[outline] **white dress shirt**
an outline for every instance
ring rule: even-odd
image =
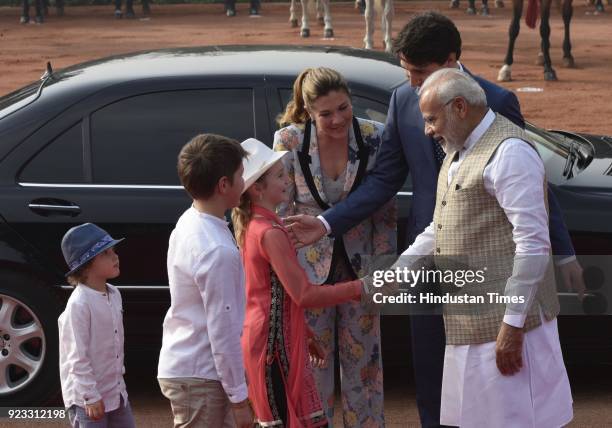
[[[502,142],[484,170],[483,175],[485,189],[490,195],[495,197],[506,214],[513,227],[513,239],[516,245],[516,253],[514,271],[506,286],[505,295],[525,296],[525,303],[507,305],[504,322],[520,329],[524,324],[528,310],[537,290],[537,285],[545,275],[548,257],[528,257],[535,255],[548,255],[550,251],[550,242],[548,220],[544,194],[544,169],[543,164],[536,151],[527,143],[519,139],[511,138]],[[462,162],[471,151],[474,145],[495,120],[495,113],[490,109],[483,119],[468,137],[457,159],[451,165],[448,171],[448,184],[452,180]],[[435,234],[433,222],[416,238],[414,243],[402,254],[406,256],[433,254],[435,243]]]
[[[159,359],[158,378],[198,378],[220,381],[230,401],[236,403],[248,398],[240,339],[244,318],[246,300],[243,268],[235,241],[224,220],[198,211],[191,206],[180,218],[170,238],[167,262],[171,299],[171,305],[164,320],[162,346]]]
[[[460,426],[465,428],[487,426],[547,427],[566,425],[573,417],[571,391],[560,347],[556,319],[545,321],[540,310],[541,325],[525,334],[522,354],[523,368],[511,377],[502,375],[496,365],[496,341],[471,345],[446,345],[442,383],[440,423],[444,425]],[[523,327],[527,312],[550,260],[546,257],[528,257],[532,255],[549,255],[550,247],[548,217],[544,201],[544,167],[536,151],[525,142],[518,139],[508,139],[501,143],[483,173],[484,185],[488,193],[496,198],[513,226],[513,239],[516,245],[514,272],[506,285],[505,295],[521,295],[526,297],[524,304],[507,305],[503,322],[517,327]],[[490,110],[466,140],[463,149],[448,170],[448,183],[452,180],[462,162],[479,139],[495,120],[495,114]],[[404,254],[409,255],[433,254],[435,235],[433,221]]]
[[[127,403],[127,392],[123,378],[124,370],[124,336],[122,314],[122,301],[120,293],[114,286],[107,284],[107,292],[100,292],[80,283],[72,293],[63,312],[58,319],[60,355],[60,374],[63,399],[66,407],[74,405],[81,407],[103,400],[106,413],[119,408],[121,396]]]

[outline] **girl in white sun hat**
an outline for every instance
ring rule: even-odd
[[[245,270],[247,301],[242,343],[250,397],[259,426],[310,427],[328,426],[311,369],[311,364],[318,366],[325,364],[325,354],[306,324],[304,308],[325,307],[352,300],[361,300],[362,282],[358,280],[327,286],[315,286],[310,284],[304,271],[297,261],[295,250],[280,220],[275,213],[276,207],[288,198],[288,178],[280,159],[288,152],[275,152],[256,139],[247,139],[241,146],[250,154],[244,161],[244,174],[245,188],[239,207],[233,210],[232,219]]]

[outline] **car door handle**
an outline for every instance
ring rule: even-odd
[[[45,216],[59,215],[76,216],[81,213],[81,209],[78,205],[65,201],[33,201],[28,204],[29,208],[34,212],[40,215]]]
[[[65,206],[57,205],[37,204],[29,204],[29,208],[33,209],[37,209],[53,211],[64,212],[79,212],[80,214],[80,207],[78,206]]]

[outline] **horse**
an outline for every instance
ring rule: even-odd
[[[365,0],[365,12],[364,14],[366,26],[366,34],[364,38],[364,43],[365,49],[373,49],[373,36],[375,25],[376,5],[380,5],[382,12],[381,27],[381,31],[383,35],[383,43],[385,51],[390,53],[392,49],[392,39],[391,35],[392,29],[392,22],[394,14],[394,7],[393,0]]]
[[[540,7],[540,20],[541,50],[544,69],[544,80],[549,81],[557,81],[556,73],[552,66],[549,52],[550,46],[550,27],[549,23],[550,17],[550,8],[552,0],[528,0],[528,5],[526,15],[526,23],[528,27],[534,28],[537,20],[538,10]],[[513,15],[509,30],[509,41],[508,48],[504,64],[499,71],[497,81],[511,81],[511,67],[513,63],[513,53],[515,41],[518,36],[520,27],[520,19],[522,15],[523,4],[523,0],[513,0]],[[564,66],[570,68],[575,67],[574,59],[571,53],[570,30],[570,23],[573,13],[572,0],[562,0],[562,15],[564,24],[563,59]]]
[[[320,25],[324,25],[324,38],[330,38],[334,36],[332,24],[332,19],[330,9],[330,0],[316,0],[317,20]],[[309,37],[310,33],[309,18],[308,14],[309,0],[300,0],[302,8],[302,23],[300,33],[301,37]],[[290,25],[294,28],[298,26],[298,22],[296,14],[296,7],[297,0],[291,0],[290,11]]]

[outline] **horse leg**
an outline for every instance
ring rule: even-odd
[[[292,28],[297,28],[298,26],[298,22],[296,14],[296,6],[297,0],[291,0],[290,7],[290,17],[289,21]]]
[[[564,25],[563,57],[563,63],[565,67],[570,68],[575,68],[575,62],[571,52],[570,29],[570,25],[573,13],[572,0],[564,0],[563,5],[562,13]],[[600,2],[601,4],[601,0],[597,0]]]
[[[318,25],[323,26],[324,24],[324,7],[321,0],[316,0],[316,17]]]
[[[497,79],[499,81],[511,81],[511,67],[513,63],[513,52],[516,40],[520,31],[520,20],[522,15],[523,5],[523,0],[513,0],[513,14],[509,30],[509,42],[504,64],[499,71]]]
[[[308,1],[310,0],[299,0],[301,1],[302,11],[302,22],[301,29],[300,33],[301,37],[309,37],[310,35],[309,21],[308,12]]]
[[[375,6],[375,0],[366,0],[366,6],[364,15],[366,27],[366,33],[364,39],[364,45],[365,49],[373,49],[373,37],[375,25],[375,13],[376,15]]]
[[[540,26],[541,46],[544,62],[544,79],[547,81],[557,81],[556,73],[552,66],[550,55],[550,12],[551,0],[542,0],[541,5],[541,21]]]
[[[382,0],[384,5],[382,20],[382,28],[381,30],[383,34],[385,51],[391,54],[392,50],[392,23],[394,15],[394,0]]]
[[[324,13],[324,38],[333,38],[334,36],[333,28],[332,23],[332,19],[330,5],[330,0],[321,0],[323,5]]]
[[[596,0],[595,5],[595,14],[604,13],[604,9],[603,2],[602,0]]]

